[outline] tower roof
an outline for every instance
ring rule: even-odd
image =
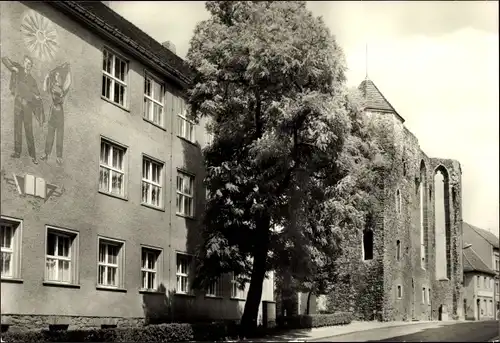
[[[373,81],[368,78],[361,82],[358,88],[361,92],[363,96],[365,101],[364,108],[367,110],[373,110],[381,112],[393,113],[403,122],[405,121],[397,112],[389,102],[380,91]]]

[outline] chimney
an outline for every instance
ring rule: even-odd
[[[168,49],[175,54],[176,53],[176,49],[174,44],[170,41],[166,41],[162,43],[163,46]]]

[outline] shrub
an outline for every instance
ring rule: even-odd
[[[277,317],[277,323],[278,327],[286,329],[292,329],[313,328],[329,326],[344,325],[349,324],[352,320],[352,314],[348,312],[336,312],[338,313],[326,314],[298,315],[287,317]]]
[[[137,328],[98,329],[82,330],[54,331],[45,330],[39,331],[17,332],[7,332],[2,334],[2,339],[7,343],[16,342],[184,342],[194,340],[194,334],[193,325],[189,324],[168,323],[170,324],[153,325]],[[214,340],[225,337],[221,329],[211,329],[206,326],[207,338]],[[217,337],[218,333],[222,336]]]

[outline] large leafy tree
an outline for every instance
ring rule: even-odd
[[[321,18],[315,17],[306,8],[305,1],[260,1],[242,2],[209,1],[205,5],[212,17],[196,26],[187,57],[191,65],[198,70],[197,78],[189,92],[192,119],[196,121],[205,116],[210,119],[208,128],[214,135],[214,142],[203,151],[207,175],[205,182],[210,195],[204,215],[203,242],[198,252],[200,262],[194,287],[205,287],[222,273],[235,272],[241,283],[251,282],[241,323],[244,329],[250,330],[255,328],[264,277],[269,270],[290,270],[295,278],[312,289],[322,289],[324,281],[332,277],[328,271],[338,253],[339,232],[343,225],[360,225],[363,216],[353,203],[363,201],[361,194],[352,194],[352,187],[362,172],[350,177],[349,172],[361,166],[366,147],[362,141],[363,125],[345,87],[345,66],[343,53]]]

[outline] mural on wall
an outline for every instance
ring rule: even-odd
[[[33,115],[41,126],[45,120],[43,105],[37,83],[31,74],[33,65],[33,61],[29,56],[25,55],[22,64],[13,61],[7,57],[2,58],[3,64],[8,68],[11,73],[9,88],[14,98],[14,152],[11,157],[16,158],[20,158],[22,147],[22,128],[24,125],[25,137],[29,155],[32,159],[33,163],[37,164],[33,132]]]
[[[64,99],[68,92],[71,84],[71,76],[69,63],[64,63],[64,64],[54,69],[48,73],[44,81],[44,91],[50,92],[52,100],[49,112],[48,129],[46,137],[45,150],[45,155],[40,159],[47,160],[52,151],[55,136],[56,134],[56,160],[58,164],[62,164],[64,129],[64,114],[63,105]]]
[[[64,119],[64,111],[63,104],[69,91],[72,81],[70,63],[56,59],[59,48],[58,36],[55,24],[51,21],[33,10],[29,10],[22,15],[20,29],[23,45],[19,45],[18,57],[4,55],[1,59],[3,64],[10,73],[9,90],[13,98],[14,126],[14,148],[11,157],[17,159],[21,158],[23,146],[23,134],[27,148],[27,152],[34,164],[38,165],[36,148],[44,150],[40,160],[48,161],[53,152],[54,142],[57,165],[62,165],[63,159]],[[34,209],[38,209],[44,203],[51,199],[56,199],[65,193],[65,186],[59,186],[49,183],[46,176],[34,175],[33,171],[25,172],[20,171],[10,172],[1,169],[1,178],[10,188],[14,193],[27,198],[28,203],[32,204]],[[32,74],[33,69],[40,71]],[[37,122],[40,129],[35,127]]]
[[[42,61],[51,61],[55,56],[59,46],[57,40],[57,32],[52,22],[38,13],[30,9],[24,16],[21,25],[21,31],[25,45],[31,55]]]

